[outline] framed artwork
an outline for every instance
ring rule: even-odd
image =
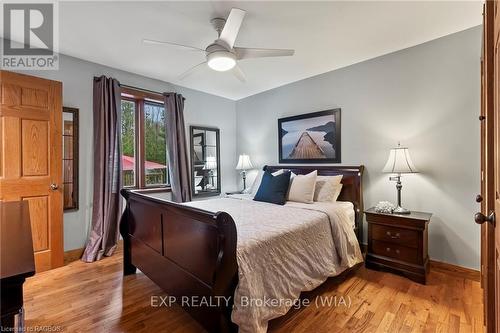
[[[279,163],[341,163],[341,108],[316,112],[278,119]]]

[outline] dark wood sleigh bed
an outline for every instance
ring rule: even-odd
[[[237,233],[235,224],[231,216],[224,212],[210,212],[145,195],[132,190],[122,189],[121,194],[125,197],[127,204],[120,223],[120,231],[124,241],[124,275],[133,274],[139,269],[169,295],[175,298],[181,303],[182,298],[194,296],[211,300],[232,300],[238,280],[238,269],[236,257]],[[342,174],[343,189],[338,200],[353,202],[355,212],[355,230],[358,240],[362,240],[363,205],[362,184],[363,166],[265,166],[264,169],[272,172],[282,169],[288,169],[297,174],[305,174],[318,169],[318,175],[329,176]],[[221,301],[206,307],[183,306],[200,324],[210,332],[236,332],[238,328],[231,320],[232,302]]]

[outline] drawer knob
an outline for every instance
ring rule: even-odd
[[[389,247],[387,247],[386,250],[387,252],[391,252],[391,248]],[[395,252],[396,254],[400,254],[400,250],[398,249],[396,249]]]
[[[400,234],[399,232],[394,235],[392,235],[392,234],[389,230],[388,232],[387,230],[386,235],[392,238],[393,239],[398,239],[400,238]]]

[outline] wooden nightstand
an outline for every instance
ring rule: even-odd
[[[377,213],[373,207],[365,211],[368,227],[368,246],[365,264],[367,268],[374,269],[383,269],[401,274],[412,280],[424,284],[426,283],[426,276],[429,270],[428,243],[428,224],[432,215],[431,213],[419,212],[412,211],[411,214],[402,215]]]

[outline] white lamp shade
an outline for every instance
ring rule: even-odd
[[[243,154],[239,156],[239,160],[237,166],[236,165],[236,170],[246,170],[254,168],[250,160],[249,155]]]
[[[383,169],[383,173],[391,173],[395,174],[408,173],[414,173],[418,172],[411,159],[408,148],[398,147],[390,150],[389,157],[386,164]]]
[[[205,169],[212,170],[217,168],[217,161],[215,157],[213,156],[209,156],[206,158],[205,165]]]

